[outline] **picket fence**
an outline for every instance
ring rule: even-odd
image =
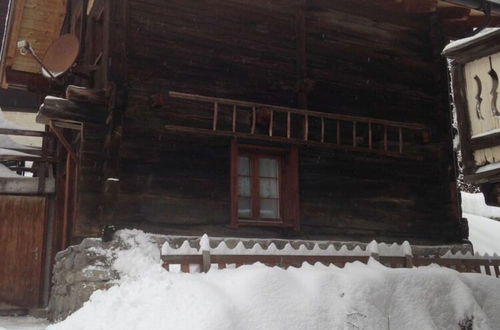
[[[346,263],[358,261],[366,264],[371,258],[388,267],[395,268],[409,268],[434,264],[453,269],[460,272],[479,273],[500,278],[500,257],[496,254],[492,256],[467,253],[451,253],[451,251],[439,256],[414,256],[411,245],[407,242],[389,245],[373,241],[363,248],[358,246],[350,250],[345,244],[338,248],[331,244],[321,249],[317,243],[311,250],[304,245],[294,249],[288,242],[281,250],[272,242],[267,248],[263,248],[260,244],[256,243],[250,248],[245,247],[241,241],[233,248],[228,248],[225,242],[220,242],[216,248],[211,248],[208,236],[204,235],[200,240],[200,248],[192,248],[187,240],[178,248],[172,247],[167,241],[162,248],[162,255],[163,267],[167,270],[171,270],[175,266],[185,273],[206,272],[211,269],[237,268],[243,265],[250,265],[258,262],[270,266],[277,266],[285,268],[292,267],[301,267],[303,263],[315,264],[320,263],[324,265],[335,265],[339,267],[344,267]]]

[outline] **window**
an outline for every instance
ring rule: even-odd
[[[296,147],[286,149],[243,145],[239,145],[234,141],[232,145],[232,219],[231,224],[236,227],[242,225],[293,227],[298,230],[298,152]]]

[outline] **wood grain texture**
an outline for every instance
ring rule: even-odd
[[[41,286],[43,281],[42,272],[46,215],[47,197],[27,196],[0,195],[0,248],[2,255],[0,262],[0,300],[24,307],[38,307],[41,296]]]

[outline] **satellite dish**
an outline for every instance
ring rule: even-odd
[[[47,78],[56,78],[69,70],[77,58],[80,48],[80,43],[77,37],[72,34],[64,34],[54,41],[52,43],[48,48],[42,62],[42,74]]]

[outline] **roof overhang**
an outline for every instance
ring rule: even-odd
[[[20,40],[26,40],[30,42],[36,54],[43,58],[50,44],[59,37],[60,33],[66,14],[67,0],[10,0],[6,20],[5,29],[0,56],[0,87],[7,88],[9,84],[29,86],[32,82],[37,86],[42,78],[40,67],[36,61],[30,56],[22,56],[17,49],[17,42]]]

